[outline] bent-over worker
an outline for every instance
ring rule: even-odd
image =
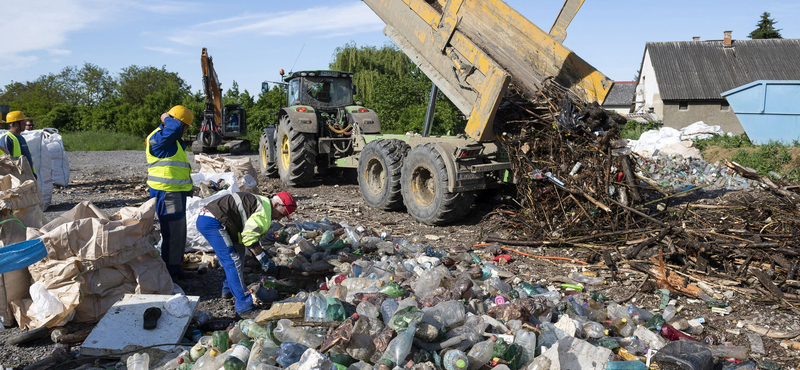
[[[186,216],[186,197],[192,191],[191,166],[185,151],[186,145],[181,139],[187,128],[192,124],[194,116],[192,112],[181,105],[177,105],[161,116],[162,124],[147,137],[146,144],[146,155],[148,167],[148,178],[147,183],[150,188],[150,198],[157,198],[156,211],[160,224],[162,240],[161,249],[162,257],[173,280],[184,277],[181,267],[187,235]]]
[[[239,315],[257,308],[244,281],[243,268],[246,246],[264,266],[269,261],[258,240],[270,229],[271,221],[285,217],[291,220],[290,216],[297,208],[294,198],[287,192],[280,192],[271,197],[257,195],[245,192],[238,192],[222,196],[202,208],[197,220],[197,229],[208,241],[216,253],[225,274],[222,290],[223,295],[229,293],[235,298],[235,310]]]
[[[21,111],[11,111],[6,116],[6,122],[10,125],[9,130],[0,137],[0,146],[6,149],[13,159],[23,156],[27,157],[28,162],[32,169],[35,177],[37,176],[35,166],[33,165],[32,156],[28,146],[27,142],[21,133],[24,131],[24,124],[26,119]]]

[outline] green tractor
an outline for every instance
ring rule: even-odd
[[[286,107],[280,109],[278,113],[278,126],[264,129],[260,141],[259,150],[261,172],[265,177],[279,177],[286,186],[306,186],[313,180],[315,169],[320,172],[332,167],[352,167],[353,155],[357,153],[361,144],[358,139],[364,134],[378,134],[380,130],[380,122],[375,112],[357,104],[353,99],[356,90],[352,83],[353,74],[346,72],[322,70],[293,72],[285,76],[281,73],[287,97]],[[268,82],[262,83],[262,91],[268,91]]]

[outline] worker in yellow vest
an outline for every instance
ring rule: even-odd
[[[191,126],[194,116],[192,112],[181,105],[177,105],[161,116],[162,124],[147,137],[146,144],[146,156],[148,167],[148,176],[147,183],[150,188],[150,197],[157,199],[156,210],[159,220],[162,238],[161,247],[161,254],[173,281],[186,277],[181,267],[187,235],[186,214],[186,199],[192,189],[191,166],[185,150],[186,146],[181,139],[187,128]]]
[[[26,119],[21,111],[12,111],[7,114],[6,121],[10,125],[9,130],[0,137],[0,147],[2,147],[15,159],[21,156],[25,156],[33,171],[36,177],[36,172],[34,167],[30,150],[25,139],[21,134],[24,131],[23,126]]]

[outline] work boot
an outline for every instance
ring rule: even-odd
[[[221,293],[221,298],[226,299],[232,299],[233,297],[232,293],[230,291],[227,287],[223,287]]]
[[[244,312],[238,313],[236,313],[236,320],[242,320],[246,319],[255,320],[262,310],[259,306]]]

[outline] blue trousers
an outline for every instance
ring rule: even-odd
[[[218,258],[225,274],[225,279],[223,282],[223,290],[229,289],[235,300],[235,309],[238,314],[255,308],[252,298],[245,284],[243,276],[243,267],[245,251],[243,246],[239,246],[239,251],[234,245],[227,232],[218,220],[213,217],[201,214],[197,220],[197,229],[206,239],[210,243]]]
[[[160,230],[162,238],[161,251],[162,258],[166,265],[167,269],[174,281],[178,275],[182,272],[181,264],[183,259],[187,235],[186,216],[186,192],[170,192],[157,190],[150,188],[150,196],[157,199],[156,210],[160,225]]]

